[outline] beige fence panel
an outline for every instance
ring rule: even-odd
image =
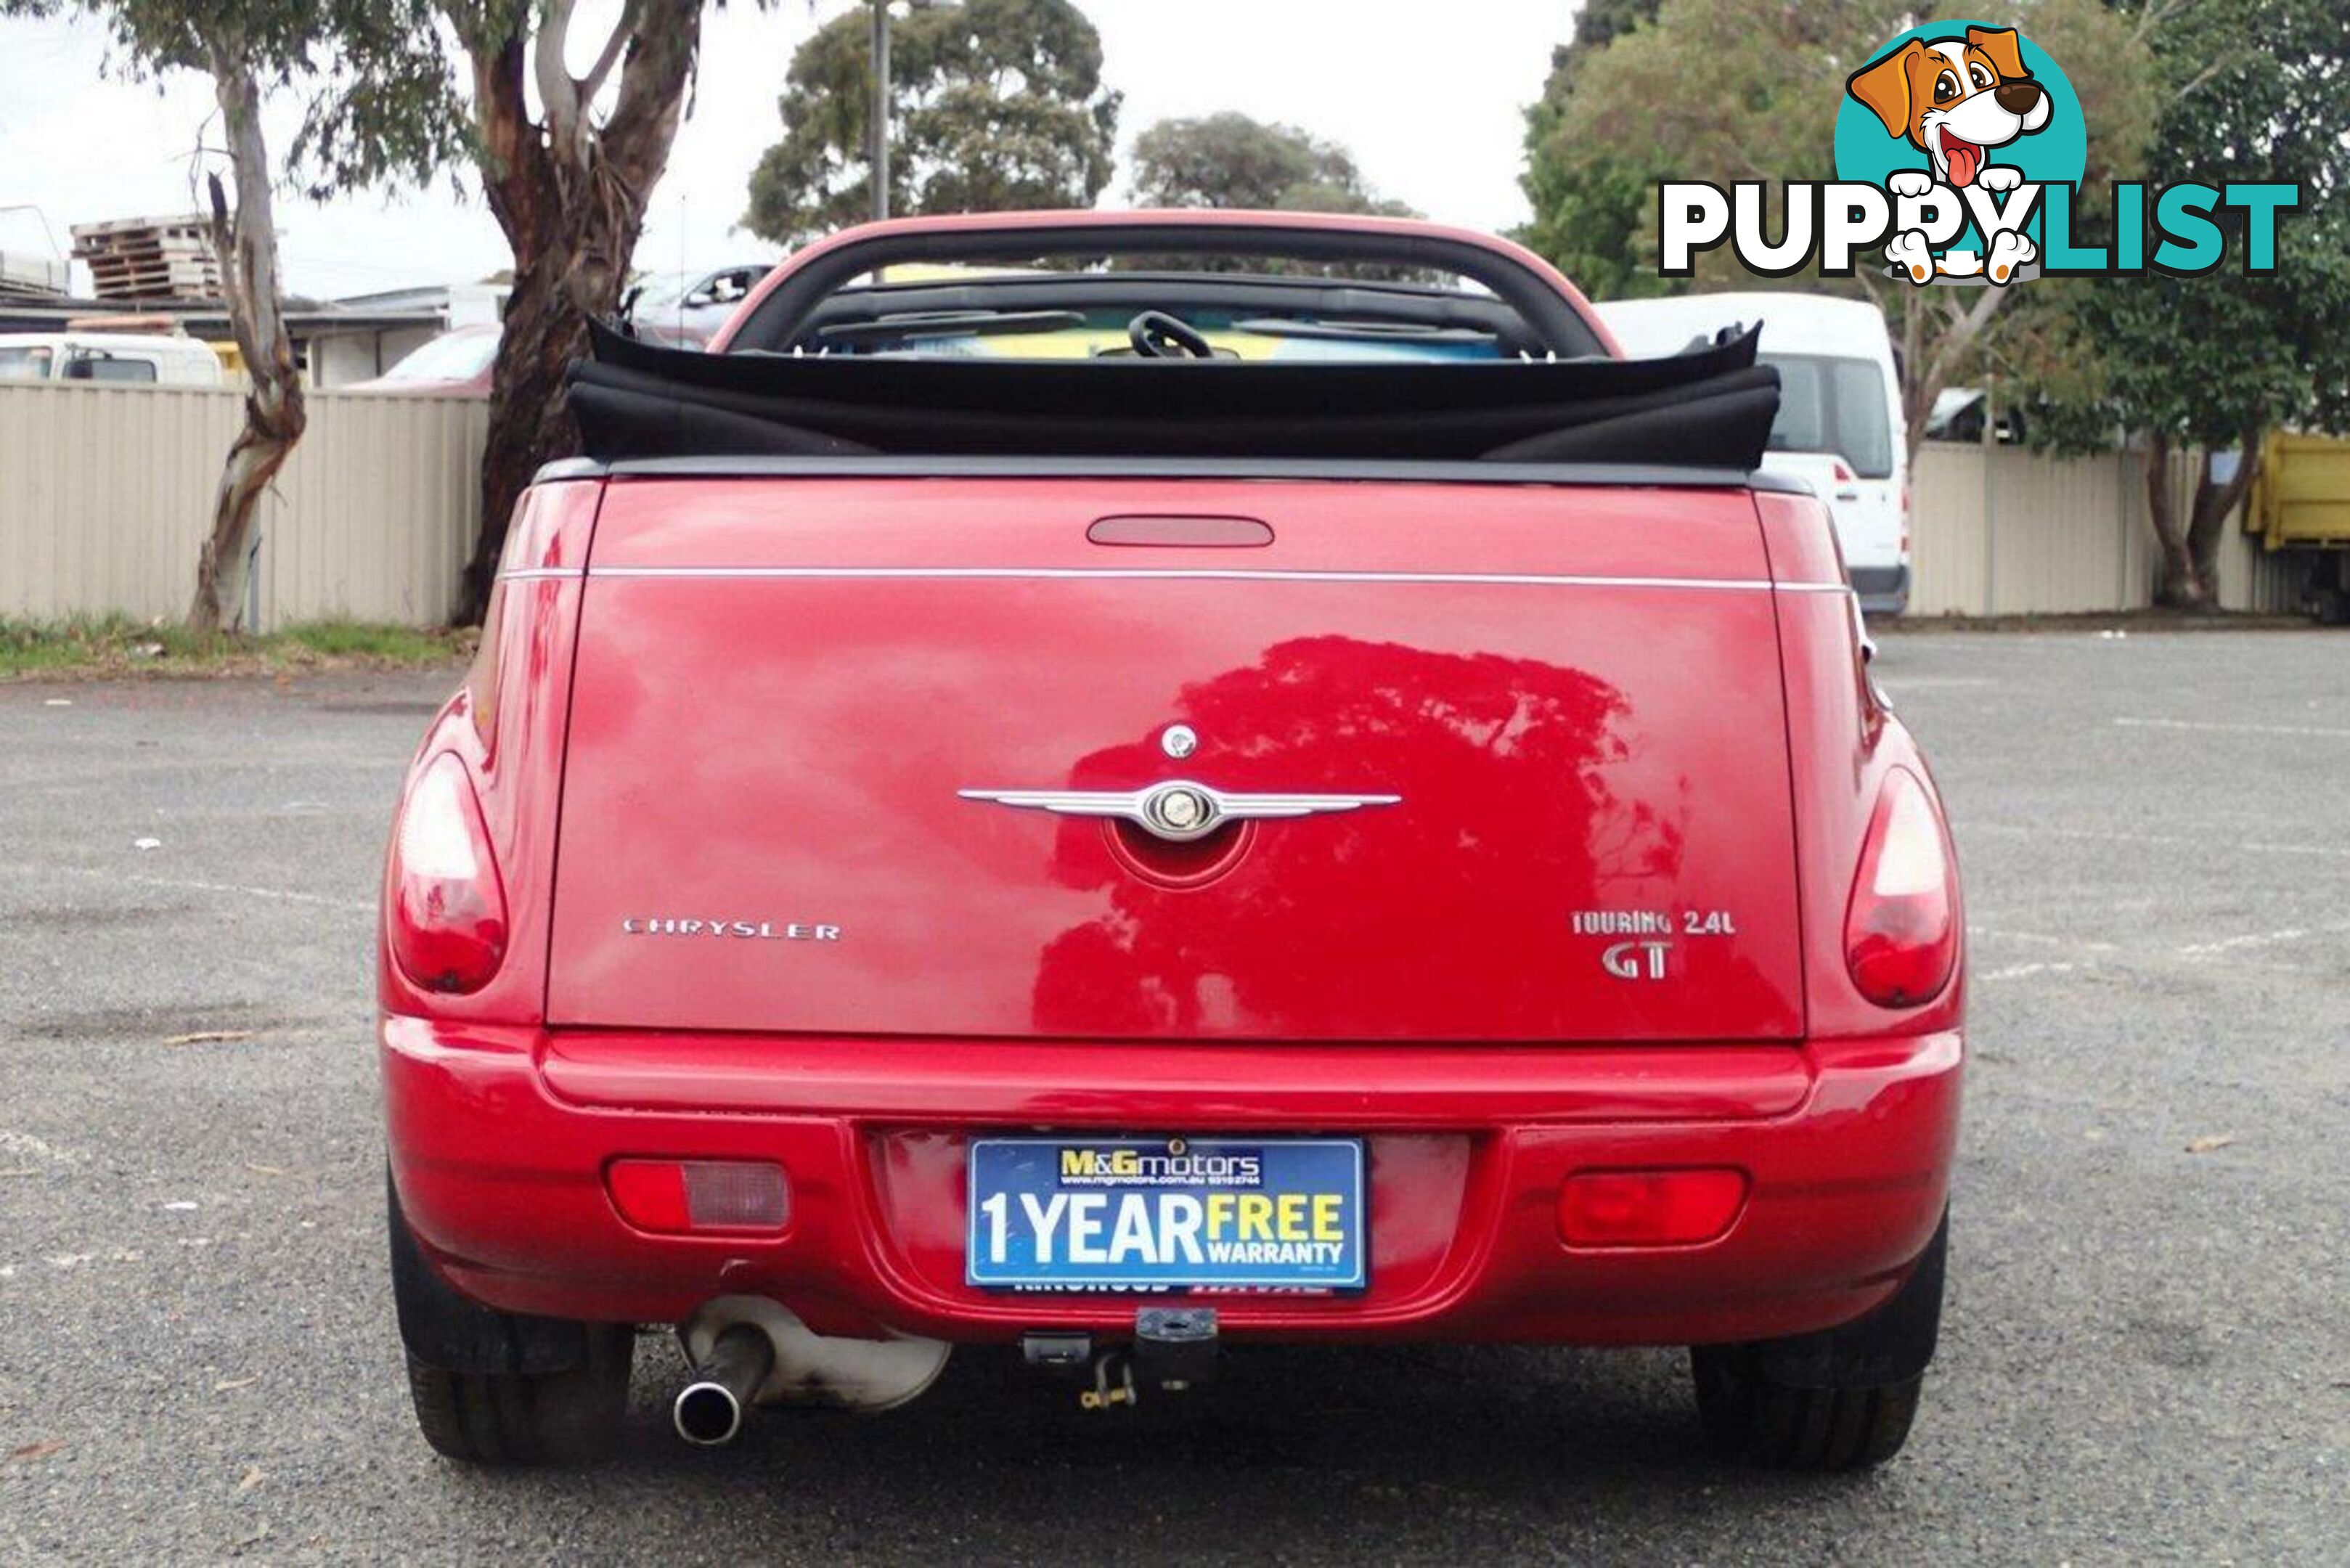
[[[0,386],[0,615],[47,619],[116,612],[143,618],[181,617],[192,597],[194,567],[224,457],[243,420],[241,394],[229,389]],[[487,407],[475,400],[320,392],[309,396],[307,434],[263,504],[257,597],[262,628],[332,617],[436,626],[451,615],[478,512],[477,482]]]
[[[1978,613],[1988,597],[1983,454],[1979,448],[1930,441],[1921,448],[1910,472],[1912,577],[1909,614],[1924,616]]]
[[[192,595],[193,565],[207,523],[211,487],[241,418],[241,401],[232,394],[205,390],[151,390],[122,388],[0,386],[0,614],[49,618],[116,608],[140,617],[182,615]]]
[[[2015,449],[1928,442],[1913,466],[1913,585],[1909,613],[1919,616],[2089,612],[2137,609],[2151,603],[2156,566],[2142,453],[2127,452],[2074,459],[2045,458]],[[2220,548],[2220,598],[2226,608],[2290,611],[2298,595],[2291,571],[2231,519]],[[2199,461],[2190,453],[2173,458],[2169,476],[2177,506],[2188,505]]]
[[[455,608],[460,576],[474,535],[487,405],[469,399],[328,393],[309,398],[310,427],[278,481],[264,521],[259,591],[265,627],[329,616],[418,625],[442,625]]]
[[[117,611],[144,618],[184,614],[222,460],[242,421],[241,396],[233,390],[0,385],[0,615],[49,618]],[[321,392],[308,398],[309,429],[264,505],[256,599],[264,629],[328,616],[436,626],[452,615],[475,523],[487,405],[476,400]],[[2141,460],[2135,452],[2058,461],[2014,450],[1928,442],[1912,470],[1914,581],[1913,615],[2054,613],[2138,608],[2149,603],[2155,569]],[[2292,610],[2298,592],[2291,568],[2231,522],[2220,553],[2222,604],[2230,608]],[[2183,508],[2195,459],[2180,455],[2170,474]]]

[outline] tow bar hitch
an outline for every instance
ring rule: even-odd
[[[1106,1351],[1092,1361],[1093,1386],[1079,1391],[1078,1403],[1085,1410],[1098,1411],[1138,1404],[1143,1386],[1179,1393],[1212,1377],[1218,1363],[1217,1314],[1213,1308],[1143,1308],[1138,1314],[1132,1349]],[[1065,1340],[1048,1346],[1044,1335],[1034,1335],[1025,1343],[1031,1366],[1067,1367],[1076,1345]],[[1090,1340],[1071,1336],[1089,1349]]]
[[[1138,1373],[1146,1383],[1178,1392],[1212,1378],[1218,1364],[1218,1319],[1213,1307],[1143,1308],[1137,1316],[1134,1357]]]

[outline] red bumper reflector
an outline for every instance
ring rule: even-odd
[[[1556,1209],[1561,1241],[1573,1247],[1629,1247],[1690,1245],[1711,1241],[1725,1232],[1742,1209],[1748,1188],[1747,1174],[1734,1168],[1582,1171],[1570,1176],[1562,1186]]]
[[[767,1162],[693,1160],[624,1159],[613,1162],[606,1173],[612,1201],[623,1218],[640,1230],[660,1232],[782,1231],[789,1220],[789,1184],[782,1168]]]

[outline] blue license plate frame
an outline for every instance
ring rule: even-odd
[[[1364,1139],[1358,1137],[1097,1137],[1048,1135],[974,1138],[967,1150],[966,1282],[975,1288],[1012,1291],[1356,1291],[1367,1287],[1368,1197]]]

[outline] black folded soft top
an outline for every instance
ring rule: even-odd
[[[1759,463],[1779,401],[1777,372],[1755,362],[1757,332],[1666,358],[1353,363],[1114,358],[1033,361],[735,352],[717,355],[653,347],[596,325],[591,355],[570,369],[569,395],[588,457],[602,462],[696,457],[861,456],[1199,458],[1596,463],[1749,472]]]

